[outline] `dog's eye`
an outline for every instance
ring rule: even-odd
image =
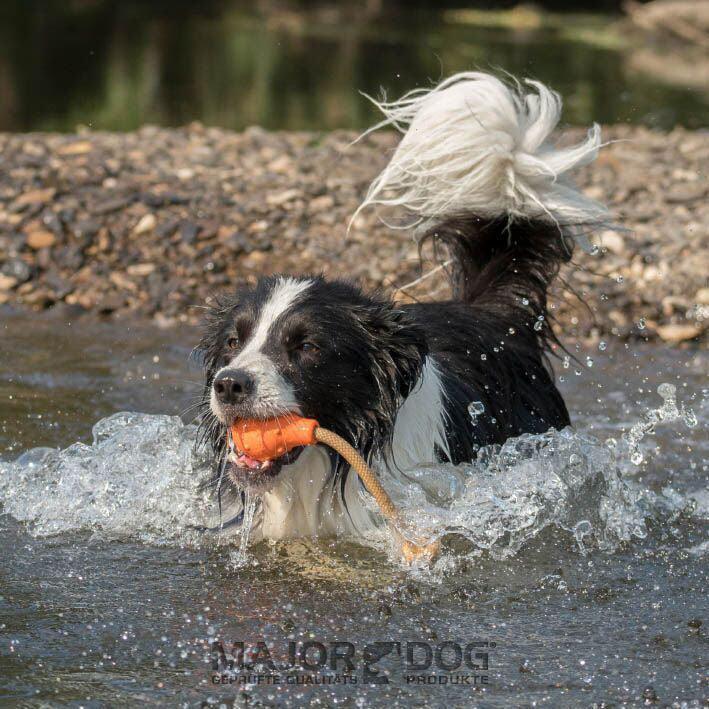
[[[307,341],[303,341],[298,347],[299,351],[306,353],[315,353],[320,349],[314,343]]]
[[[227,347],[232,350],[237,348],[239,343],[238,338],[234,337],[230,337],[227,341]]]

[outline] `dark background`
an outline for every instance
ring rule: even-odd
[[[512,2],[395,2],[388,0],[357,2],[241,2],[237,0],[171,0],[144,2],[120,0],[4,0],[0,6],[0,130],[73,130],[81,124],[97,129],[131,130],[146,123],[181,125],[193,120],[238,129],[256,123],[272,129],[304,129],[361,128],[375,116],[358,92],[379,93],[382,86],[394,95],[462,69],[500,69],[546,81],[565,95],[567,122],[634,122],[663,128],[706,125],[709,102],[706,87],[692,84],[694,58],[682,56],[683,47],[631,31],[617,1],[569,2],[559,0],[520,6]],[[685,62],[685,67],[673,72],[668,62]]]

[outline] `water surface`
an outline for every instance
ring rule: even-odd
[[[101,702],[192,706],[236,702],[236,706],[368,705],[425,706],[588,706],[594,702],[637,704],[656,694],[663,705],[682,700],[698,706],[707,689],[703,683],[707,574],[707,420],[706,359],[701,353],[637,344],[579,350],[580,365],[559,363],[560,385],[570,404],[577,431],[552,438],[552,449],[516,458],[492,457],[469,478],[478,485],[455,493],[443,557],[432,570],[402,568],[380,542],[367,546],[325,540],[260,545],[249,550],[246,562],[234,559],[237,540],[201,535],[191,527],[215,514],[214,500],[197,489],[204,462],[191,451],[192,430],[176,418],[198,391],[198,371],[186,363],[197,333],[124,323],[60,322],[49,316],[32,321],[8,316],[3,322],[0,382],[0,498],[12,513],[0,516],[3,559],[0,593],[0,695],[15,704],[58,703],[97,707]],[[480,687],[407,683],[397,657],[376,665],[390,672],[387,685],[212,685],[210,649],[214,640],[269,643],[278,662],[286,660],[288,641],[353,642],[362,676],[361,651],[370,642],[487,642],[489,683]],[[610,437],[621,446],[634,424],[644,430],[635,450],[636,463],[608,458]],[[663,404],[659,385],[674,384],[679,417],[654,422]],[[448,514],[451,501],[425,505],[418,499],[420,514]],[[26,448],[61,447],[62,452],[37,451],[10,465]],[[123,409],[146,412],[110,418],[91,431],[98,420]]]

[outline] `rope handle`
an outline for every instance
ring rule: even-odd
[[[367,464],[357,450],[352,447],[348,442],[337,434],[321,427],[316,427],[313,432],[317,441],[325,444],[337,451],[353,468],[357,473],[368,491],[373,497],[385,518],[391,523],[394,532],[401,547],[405,560],[409,563],[421,558],[432,558],[439,552],[439,541],[422,544],[418,544],[403,537],[398,528],[401,524],[401,517],[392,500],[372,470]]]
[[[232,426],[229,433],[240,450],[257,460],[267,460],[276,458],[295,447],[322,443],[334,449],[352,466],[379,507],[383,515],[390,524],[400,546],[405,560],[409,563],[422,558],[433,558],[439,551],[439,541],[419,544],[405,538],[399,528],[403,526],[401,515],[373,471],[355,448],[339,435],[327,429],[320,427],[316,420],[289,415],[267,420],[239,420]]]

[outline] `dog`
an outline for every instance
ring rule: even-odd
[[[421,245],[430,241],[447,264],[453,297],[443,302],[398,303],[380,294],[366,293],[354,283],[315,276],[276,275],[262,278],[256,286],[227,294],[209,309],[201,349],[205,371],[202,432],[213,447],[219,487],[259,493],[262,503],[253,538],[279,539],[306,536],[364,536],[382,523],[366,503],[358,478],[338,455],[321,446],[295,449],[272,461],[260,462],[227,445],[227,429],[237,418],[264,419],[291,413],[313,418],[351,443],[377,471],[385,487],[416,466],[472,461],[481,447],[504,442],[511,437],[569,426],[568,410],[555,384],[548,357],[558,342],[549,321],[546,294],[561,265],[571,259],[574,243],[608,219],[604,207],[581,194],[568,179],[573,170],[594,160],[601,146],[600,129],[594,124],[581,144],[557,148],[549,142],[561,113],[561,98],[540,82],[505,82],[487,73],[467,72],[450,77],[431,90],[414,90],[395,102],[375,102],[385,118],[371,130],[392,125],[404,134],[386,167],[373,183],[359,210],[374,206],[386,213],[393,209],[407,218],[394,228],[413,228]]]

